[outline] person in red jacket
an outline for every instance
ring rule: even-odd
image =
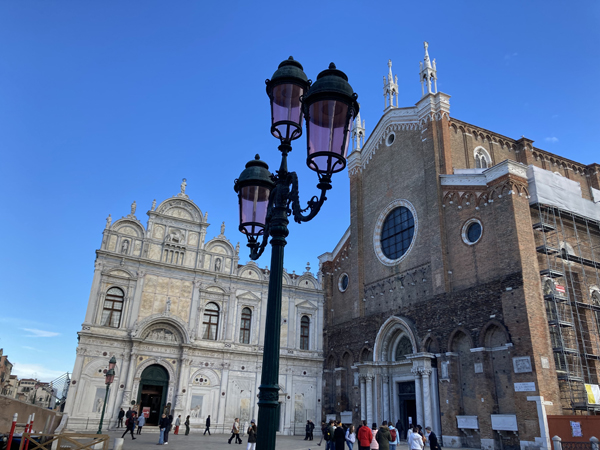
[[[358,442],[360,450],[369,450],[373,437],[372,431],[370,429],[367,425],[365,420],[363,420],[362,425],[357,432],[356,439]]]

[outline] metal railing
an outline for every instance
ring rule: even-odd
[[[64,434],[23,433],[19,449],[22,450],[50,450],[54,449],[89,450],[109,450],[109,435],[85,434],[72,433]],[[98,447],[99,443],[103,447]]]

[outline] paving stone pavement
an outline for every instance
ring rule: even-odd
[[[157,447],[159,435],[154,430],[144,433],[144,429],[141,435],[136,435],[136,440],[132,440],[130,435],[125,436],[123,450],[159,449],[164,450],[232,450],[236,449],[245,450],[247,445],[247,436],[243,436],[243,444],[228,444],[227,441],[230,435],[216,434],[203,436],[201,432],[191,433],[187,436],[181,434],[177,435],[169,434],[169,445]],[[322,442],[321,447],[317,445],[319,441],[318,439],[311,441],[304,441],[303,436],[277,436],[276,446],[277,450],[325,450],[325,441]],[[121,437],[123,431],[110,431],[106,433],[111,436],[110,447],[112,450],[114,442],[114,438]],[[401,444],[397,446],[397,450],[407,450],[407,444]]]

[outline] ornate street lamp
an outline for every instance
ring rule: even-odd
[[[97,434],[102,434],[103,417],[104,419],[105,410],[109,393],[109,389],[114,380],[115,374],[114,369],[116,365],[116,359],[113,355],[109,361],[108,369],[105,376],[106,392],[102,411],[98,429]]]
[[[248,162],[244,170],[235,182],[234,188],[239,197],[240,221],[239,230],[247,236],[251,260],[261,257],[270,236],[272,248],[262,372],[258,406],[259,406],[258,423],[261,429],[257,444],[258,450],[275,450],[279,389],[279,370],[281,307],[284,249],[288,232],[288,216],[292,215],[297,223],[309,221],[317,215],[326,198],[326,193],[331,187],[331,175],[345,168],[348,145],[350,140],[350,123],[359,111],[357,96],[348,82],[347,76],[332,63],[328,69],[319,74],[315,83],[311,85],[299,63],[291,57],[281,63],[271,79],[266,81],[271,107],[271,133],[280,140],[279,150],[282,154],[281,165],[276,175],[269,172],[267,164],[256,155],[255,160]],[[312,197],[305,209],[301,209],[299,198],[298,178],[295,172],[289,172],[287,168],[287,155],[292,149],[291,142],[301,136],[303,115],[307,123],[307,166],[317,172],[320,195]]]

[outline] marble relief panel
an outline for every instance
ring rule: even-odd
[[[115,235],[111,235],[109,239],[108,248],[109,251],[115,251],[116,247],[117,238]]]
[[[155,224],[154,227],[153,234],[153,238],[158,239],[163,239],[164,237],[165,232],[165,228],[164,226]]]
[[[134,256],[140,256],[141,252],[142,244],[142,242],[138,240],[136,240],[135,243],[134,251],[133,252]]]
[[[190,232],[188,236],[188,241],[189,245],[197,245],[199,236],[198,233],[192,232]]]
[[[154,261],[159,261],[161,256],[161,246],[154,244],[150,244],[148,255],[149,259],[156,260]]]

